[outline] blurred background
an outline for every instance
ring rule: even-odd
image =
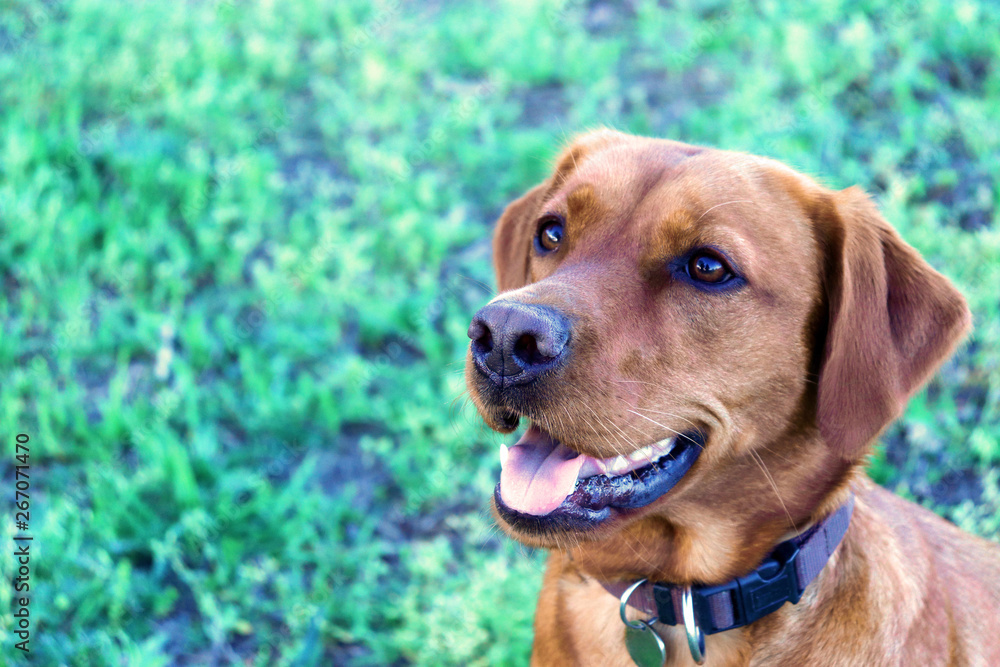
[[[856,183],[875,195],[890,222],[967,295],[975,314],[975,333],[886,434],[869,467],[875,479],[977,533],[1000,540],[1000,221],[1000,9],[995,3],[945,0],[798,3],[791,0],[432,3],[325,1],[100,2],[93,0],[0,0],[0,434],[5,498],[13,495],[15,433],[31,437],[32,665],[524,665],[544,555],[514,545],[496,533],[486,507],[498,474],[497,437],[486,431],[465,399],[462,373],[468,319],[493,293],[489,240],[493,223],[507,203],[544,177],[562,143],[578,131],[601,126],[772,156],[839,189]],[[2,661],[18,662],[11,615],[0,617]],[[5,546],[0,561],[7,582],[17,565]],[[14,523],[0,520],[2,544],[13,544]],[[10,610],[13,587],[3,585],[0,608]]]

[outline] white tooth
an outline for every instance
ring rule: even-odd
[[[501,443],[500,446],[499,454],[501,469],[503,469],[507,461],[509,454],[509,450],[506,444]]]
[[[660,456],[661,455],[668,453],[672,450],[676,442],[676,435],[658,442],[653,446]]]
[[[628,458],[633,462],[649,462],[653,453],[653,446],[650,445],[642,448],[632,453]]]
[[[628,467],[630,462],[625,456],[619,455],[613,460],[609,466],[613,473],[617,473],[624,472]]]

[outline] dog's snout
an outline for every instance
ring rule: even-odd
[[[551,307],[507,301],[498,301],[485,306],[474,317],[468,331],[474,361],[479,368],[496,382],[505,381],[514,384],[530,382],[543,372],[556,366],[565,358],[570,331],[569,323],[563,315]]]

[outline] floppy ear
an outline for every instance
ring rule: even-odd
[[[948,280],[929,266],[914,248],[905,243],[861,190],[851,188],[833,195],[832,210],[827,211],[824,242],[827,250],[826,286],[829,309],[826,343],[819,375],[817,419],[821,435],[844,459],[854,461],[864,453],[867,446],[888,424],[900,415],[906,402],[944,360],[970,326],[971,317],[964,298]]]
[[[516,289],[526,284],[528,280],[527,269],[528,260],[535,231],[534,223],[545,192],[545,183],[533,188],[520,198],[509,204],[497,223],[493,239],[493,260],[498,286],[500,292]]]

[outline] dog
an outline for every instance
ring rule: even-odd
[[[550,177],[505,208],[492,239],[499,292],[471,321],[465,374],[471,399],[490,429],[509,434],[525,419],[529,428],[514,446],[501,446],[501,475],[491,505],[498,525],[518,542],[550,550],[535,619],[532,665],[702,664],[720,666],[1000,665],[1000,548],[873,484],[862,469],[873,442],[966,334],[972,318],[961,294],[898,235],[858,187],[835,192],[772,159],[603,130],[580,135],[562,152]]]

